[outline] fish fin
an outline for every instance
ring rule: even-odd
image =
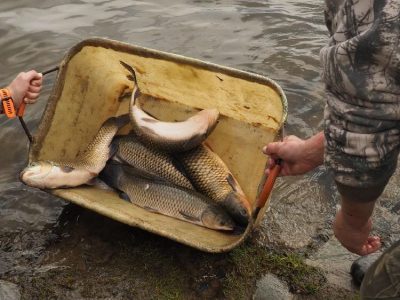
[[[137,87],[134,91],[133,99],[134,98],[135,99],[134,103],[135,103],[137,98],[141,95],[141,93],[137,85],[135,86]]]
[[[232,174],[229,173],[229,174],[226,178],[227,181],[231,187],[232,187],[233,191],[238,192],[237,188],[237,184],[235,179],[234,179]]]
[[[120,165],[112,161],[108,163],[107,163],[99,175],[100,179],[102,180],[108,185],[115,188],[118,188],[119,179],[122,172]]]
[[[132,75],[131,74],[126,76],[128,80],[135,82],[136,78]]]
[[[147,211],[155,213],[159,213],[159,211],[151,207],[145,206],[141,207]]]
[[[122,159],[123,165],[123,170],[128,174],[134,175],[144,179],[152,180],[152,181],[165,184],[166,183],[168,183],[168,181],[161,177],[155,174],[152,174],[135,167],[128,164],[124,161]]]
[[[60,168],[63,172],[68,173],[72,172],[75,168],[68,166],[63,165],[65,166],[60,166]]]
[[[97,180],[101,180],[96,177],[95,177],[91,179],[87,182],[84,184],[91,186],[95,186],[97,184]]]
[[[121,115],[116,117],[116,125],[120,128],[126,125],[130,122],[130,119],[129,114],[123,114]]]
[[[116,142],[118,142],[125,137],[127,136],[123,134],[116,134],[113,138],[112,142],[118,143]]]
[[[198,135],[195,135],[192,137],[183,144],[183,151],[187,151],[192,149],[196,147],[202,143],[200,142],[204,139],[202,137]]]
[[[124,164],[125,162],[116,154],[114,154],[110,159],[110,163],[115,163]]]
[[[109,146],[109,153],[108,158],[116,157],[115,156],[118,150],[118,144],[116,143],[111,143]]]
[[[214,151],[211,146],[206,140],[204,143],[203,141],[203,145],[213,152],[214,152]]]
[[[135,82],[136,86],[137,84],[137,80],[135,71],[133,67],[126,63],[120,60],[120,64],[125,68],[131,73],[131,81]]]
[[[196,222],[200,222],[200,219],[193,216],[187,214],[187,213],[180,211],[179,212],[183,217],[189,221]]]
[[[124,200],[128,202],[131,202],[130,197],[128,196],[129,195],[123,192],[119,192],[119,197]]]
[[[128,132],[127,136],[132,136],[136,137],[136,133],[134,129],[132,129]]]
[[[103,181],[100,178],[97,177],[93,178],[85,184],[88,185],[98,188],[102,190],[114,190],[113,188],[108,185]]]
[[[131,96],[133,100],[133,103],[131,104],[135,104],[137,98],[141,95],[140,91],[138,87],[137,79],[135,70],[133,67],[126,63],[120,60],[121,65],[127,69],[131,74],[129,75],[127,75],[128,80],[132,81],[134,82],[136,87],[134,90],[134,94]]]
[[[192,180],[191,180],[187,174],[183,164],[174,156],[172,156],[172,164],[183,176],[187,178],[189,182],[193,184]]]

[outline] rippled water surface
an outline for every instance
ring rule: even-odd
[[[95,36],[104,37],[159,50],[170,52],[268,76],[276,81],[285,91],[290,105],[286,132],[303,137],[307,137],[320,130],[324,103],[323,86],[320,82],[318,53],[320,48],[326,43],[327,35],[323,19],[323,1],[271,0],[267,1],[209,0],[150,0],[146,1],[110,0],[70,0],[19,1],[1,0],[0,5],[0,85],[5,86],[21,71],[32,69],[44,71],[57,65],[69,49],[81,40]],[[31,286],[30,275],[37,259],[52,239],[53,232],[62,232],[58,236],[62,241],[47,258],[50,262],[59,261],[61,265],[75,264],[79,274],[83,270],[97,270],[89,263],[102,263],[106,265],[115,252],[114,246],[118,241],[118,235],[114,240],[113,227],[118,229],[122,240],[135,241],[126,227],[117,227],[98,217],[93,216],[43,192],[24,186],[19,182],[18,173],[27,163],[28,141],[18,121],[0,117],[0,275],[8,273],[7,279],[22,273],[19,281],[26,291],[26,286]],[[327,222],[323,215],[332,209],[333,191],[324,185],[329,181],[324,171],[318,171],[301,180],[280,180],[274,196],[277,200],[286,199],[288,204],[274,210],[267,222],[284,219],[295,220],[307,218],[307,214],[320,214],[320,218],[314,220],[318,225],[301,228],[305,235],[313,235],[313,229]],[[29,128],[34,133],[42,114],[55,77],[53,73],[45,78],[43,91],[38,103],[27,108],[25,118]],[[281,228],[265,226],[267,235],[276,231],[283,239],[308,244],[299,234],[293,239],[292,231],[299,229],[297,223],[292,223]],[[302,207],[294,214],[285,210],[298,204],[299,197],[313,200]],[[42,266],[35,272],[44,273]],[[85,243],[92,235],[95,239]],[[151,247],[157,247],[158,239]],[[122,260],[121,267],[127,264]]]
[[[100,36],[160,50],[171,52],[269,76],[280,84],[287,94],[289,106],[288,132],[306,137],[320,129],[323,108],[322,85],[319,81],[318,54],[320,47],[326,42],[326,32],[323,22],[322,1],[234,1],[230,0],[218,1],[157,1],[97,0],[67,1],[17,1],[3,0],[0,4],[0,53],[1,65],[0,82],[3,86],[9,83],[18,72],[30,69],[43,71],[58,64],[67,50],[83,39],[95,36]],[[42,192],[22,186],[18,179],[18,172],[26,165],[28,144],[18,120],[6,120],[3,116],[0,120],[0,191],[0,231],[11,231],[20,228],[39,228],[48,222],[54,222],[62,208],[62,203]],[[30,129],[34,132],[43,111],[54,79],[51,75],[45,78],[44,90],[38,103],[27,108],[26,120]]]

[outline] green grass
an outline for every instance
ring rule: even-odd
[[[232,251],[229,255],[232,262],[232,270],[227,274],[224,287],[224,291],[226,296],[231,299],[245,299],[249,297],[248,291],[254,291],[256,281],[267,273],[273,273],[283,280],[287,282],[291,292],[306,294],[315,294],[326,281],[325,278],[319,269],[309,266],[304,263],[304,257],[298,254],[287,252],[277,252],[265,249],[261,247],[248,242]]]

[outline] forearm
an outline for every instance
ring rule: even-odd
[[[314,167],[317,167],[323,164],[324,158],[324,149],[325,139],[324,134],[322,131],[311,137],[305,141],[306,146],[305,147],[309,161],[311,161],[315,164]]]

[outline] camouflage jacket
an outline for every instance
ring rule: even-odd
[[[324,160],[327,167],[332,170],[336,181],[346,185],[362,187],[385,184],[394,171],[400,144],[400,0],[326,0],[326,22],[330,35],[329,44],[321,50],[320,55],[322,71],[321,75],[326,85],[326,104],[324,117],[325,147]]]

